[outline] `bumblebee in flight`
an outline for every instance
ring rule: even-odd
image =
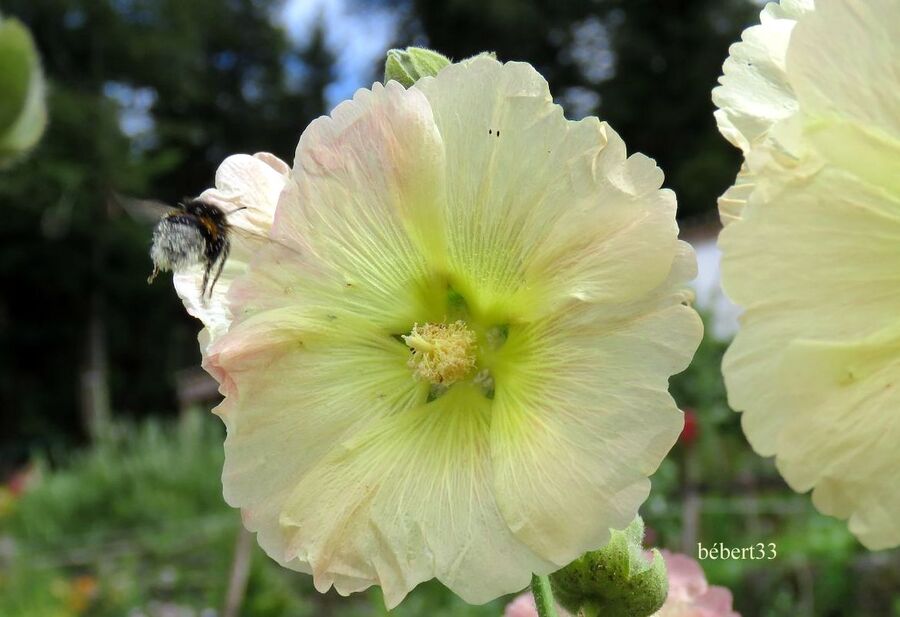
[[[200,297],[210,297],[213,289],[222,272],[230,250],[230,226],[227,220],[227,213],[215,205],[197,198],[186,200],[178,205],[178,209],[165,214],[158,222],[154,229],[150,254],[154,267],[147,283],[152,282],[159,272],[173,271],[177,272],[201,263],[204,268]]]

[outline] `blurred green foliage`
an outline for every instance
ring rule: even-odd
[[[160,525],[175,526],[218,511],[223,512],[221,490],[216,481],[223,461],[221,442],[224,436],[214,422],[192,413],[173,429],[165,429],[159,421],[151,420],[136,430],[120,424],[115,432],[101,440],[91,449],[75,453],[67,460],[64,472],[51,473],[46,462],[41,462],[36,473],[47,477],[41,481],[39,491],[30,492],[18,504],[9,528],[17,537],[25,539],[39,550],[43,546],[52,547],[55,552],[69,544],[79,546],[98,543],[107,536],[130,536],[149,530],[151,543],[156,540],[152,530]]]
[[[230,564],[230,555],[238,527],[237,515],[223,504],[218,478],[222,462],[222,432],[215,421],[193,413],[176,426],[167,428],[152,420],[137,429],[121,425],[91,449],[73,455],[62,470],[51,472],[46,463],[38,463],[39,484],[13,503],[12,511],[2,523],[2,529],[14,539],[0,583],[0,615],[38,617],[45,614],[121,616],[133,607],[149,607],[152,602],[182,603],[194,607],[218,606],[224,596]],[[272,606],[275,610],[259,615],[280,615],[300,602],[295,593],[279,591],[280,580],[269,580],[272,572],[264,570],[265,559],[258,555],[250,581],[260,581],[261,591],[247,600]],[[53,614],[42,605],[56,602]],[[85,591],[83,581],[93,581]]]

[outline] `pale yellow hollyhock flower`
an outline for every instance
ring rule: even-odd
[[[731,406],[743,412],[743,429],[754,448],[762,455],[775,455],[778,468],[795,491],[813,490],[813,501],[822,512],[849,520],[849,528],[868,547],[876,549],[900,545],[900,312],[900,4],[892,0],[812,0],[788,0],[765,7],[760,24],[746,31],[726,62],[720,85],[713,94],[720,131],[745,153],[745,163],[734,186],[719,201],[725,228],[721,235],[723,284],[728,295],[745,309],[741,330],[726,355],[723,368]]]
[[[692,250],[677,239],[674,198],[653,161],[641,155],[626,156],[622,140],[596,117],[569,123],[551,99],[547,84],[531,66],[479,57],[447,68],[407,89],[394,82],[364,90],[306,128],[275,213],[268,245],[257,251],[244,275],[226,281],[225,330],[205,352],[205,365],[219,380],[226,400],[217,410],[228,428],[223,490],[267,553],[288,567],[312,574],[317,588],[346,594],[378,584],[393,607],[418,583],[436,577],[469,602],[480,603],[526,587],[532,572],[546,574],[606,542],[610,528],[626,527],[648,494],[650,476],[678,437],[683,418],[667,392],[668,376],[685,368],[702,334],[685,284],[696,272]]]

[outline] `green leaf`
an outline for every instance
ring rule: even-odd
[[[45,85],[37,51],[30,33],[17,19],[5,19],[0,24],[0,166],[29,150],[39,139],[46,125]]]

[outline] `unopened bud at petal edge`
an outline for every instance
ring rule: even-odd
[[[441,69],[450,64],[450,59],[434,51],[422,48],[409,47],[404,50],[394,49],[388,51],[385,66],[385,73],[384,82],[395,80],[405,87],[411,87],[419,78],[436,75]]]
[[[643,523],[639,517],[624,531],[611,530],[610,542],[601,549],[589,552],[550,577],[555,596],[560,605],[572,612],[587,616],[620,617],[645,617],[651,615],[663,605],[668,591],[668,585],[665,563],[658,551],[653,550],[653,561],[648,563],[642,552]]]

